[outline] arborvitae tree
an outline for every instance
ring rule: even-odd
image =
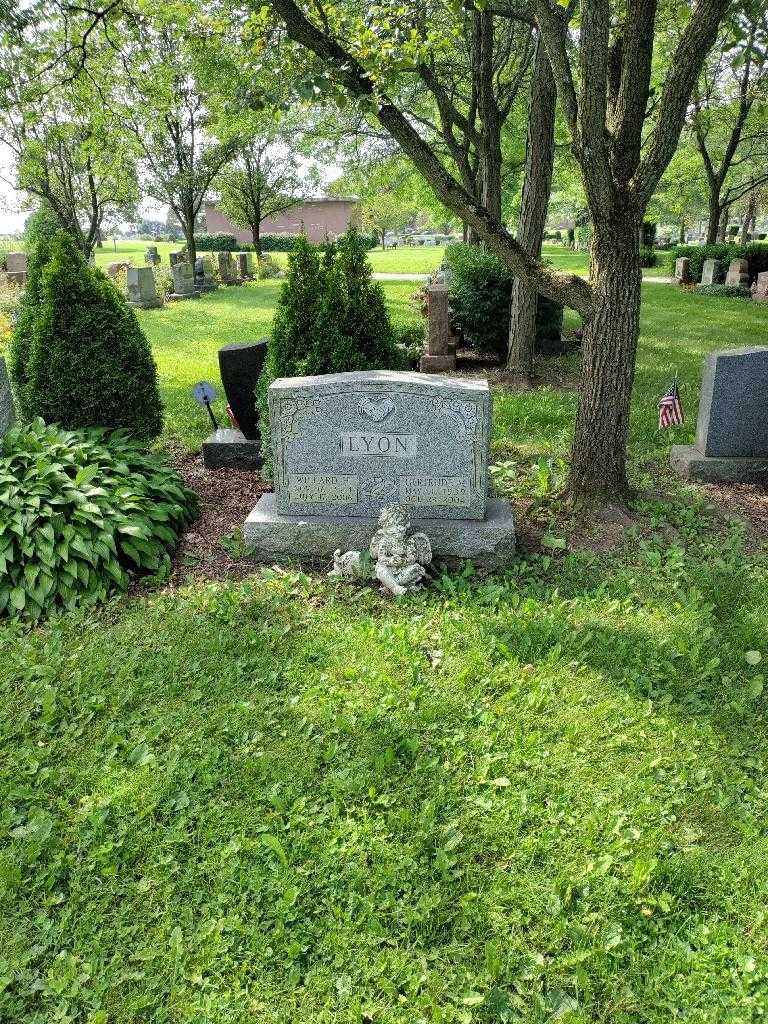
[[[393,330],[387,309],[383,289],[373,279],[366,246],[358,232],[352,227],[337,243],[337,261],[343,289],[342,297],[343,313],[341,320],[341,332],[349,341],[342,354],[344,364],[331,372],[390,368],[397,365],[397,360]]]
[[[318,375],[355,369],[354,341],[344,330],[344,284],[337,255],[337,246],[329,242],[324,248],[320,269],[321,289],[316,327],[313,333],[314,345],[308,355],[304,372],[308,375]]]
[[[32,419],[34,414],[29,411],[27,396],[29,357],[31,336],[38,312],[43,270],[49,258],[50,244],[61,229],[59,219],[51,208],[44,204],[27,220],[24,239],[27,256],[27,278],[19,305],[18,316],[9,347],[9,370],[15,393],[17,408],[24,419]]]
[[[138,439],[154,439],[162,430],[162,404],[159,393],[156,367],[147,341],[132,310],[104,274],[87,265],[73,239],[62,231],[48,245],[49,259],[42,272],[37,306],[30,313],[28,361],[21,377],[26,380],[24,414],[69,428],[91,427],[122,428]]]

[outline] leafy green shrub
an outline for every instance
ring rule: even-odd
[[[651,246],[642,246],[640,249],[640,264],[641,268],[651,268],[656,266],[658,257],[653,247]]]
[[[419,324],[405,324],[394,327],[395,344],[399,357],[399,369],[414,369],[418,367],[419,361],[424,349],[425,339],[424,326]]]
[[[181,533],[197,514],[197,498],[159,455],[147,454],[123,432],[65,431],[37,420],[9,431],[0,445],[0,613],[34,621],[59,609],[102,602],[112,592],[127,589],[131,574],[167,572],[170,552]]]
[[[653,249],[656,243],[657,227],[657,222],[645,220],[642,225],[641,234],[641,249]],[[649,264],[650,267],[655,264]]]
[[[11,365],[19,395],[21,416],[29,421],[38,416],[48,423],[58,423],[68,429],[83,427],[123,428],[140,440],[156,437],[162,429],[162,405],[158,389],[156,368],[149,346],[133,311],[102,272],[87,265],[72,239],[62,232],[47,246],[49,258],[37,288],[38,305],[21,316],[14,335],[22,335],[25,363]]]
[[[714,285],[698,285],[695,290],[696,294],[716,297],[738,299],[751,299],[752,296],[749,288],[738,286],[722,284]]]
[[[754,282],[759,274],[768,270],[768,243],[753,242],[743,246],[732,243],[717,243],[705,245],[677,245],[670,252],[670,266],[673,272],[676,259],[686,256],[690,261],[691,280],[700,281],[705,260],[710,259],[720,260],[726,269],[731,260],[744,258],[748,259],[750,283]]]
[[[196,248],[199,252],[218,251],[228,251],[232,252],[245,251],[252,248],[249,244],[240,242],[236,239],[234,235],[222,232],[205,233],[195,236],[195,242]]]
[[[298,240],[288,258],[288,275],[282,286],[276,309],[266,362],[257,387],[257,402],[260,412],[263,454],[267,473],[271,468],[271,439],[268,417],[268,387],[277,378],[373,369],[393,369],[402,366],[402,356],[398,351],[382,288],[373,280],[364,240],[352,229],[336,243],[321,248],[313,245],[304,237]]]
[[[509,315],[513,276],[502,260],[482,245],[457,243],[447,247],[444,262],[451,271],[449,287],[451,304],[457,324],[462,330],[466,342],[477,351],[491,353],[501,360],[506,357],[509,331]],[[561,340],[563,313],[563,306],[539,296],[537,308],[535,352],[544,355],[553,355],[564,351]]]

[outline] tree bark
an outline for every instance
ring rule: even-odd
[[[720,204],[720,194],[718,189],[710,183],[710,194],[708,200],[708,219],[706,240],[706,244],[714,244],[717,242],[722,210]]]
[[[638,225],[630,212],[624,212],[611,220],[594,223],[591,253],[593,311],[585,321],[581,391],[572,450],[569,492],[577,500],[585,497],[628,498],[629,488],[626,473],[626,447],[639,325],[641,274],[639,251],[636,242]]]
[[[527,136],[526,164],[517,240],[535,259],[540,257],[550,195],[555,151],[554,136],[557,92],[545,48],[539,44],[531,82]],[[507,373],[514,378],[531,383],[534,371],[535,331],[538,292],[536,288],[516,275],[512,288]]]
[[[750,229],[754,230],[754,224],[756,217],[756,198],[754,192],[749,197],[746,210],[741,229],[740,244],[743,246],[747,244],[749,240]]]
[[[727,233],[730,211],[730,206],[724,206],[720,213],[719,223],[717,235],[717,242],[721,243],[725,243],[727,239]]]
[[[681,220],[679,226],[679,232],[678,239],[680,245],[685,244],[686,238],[686,222],[683,220]]]

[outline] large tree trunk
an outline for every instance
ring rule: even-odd
[[[608,221],[594,222],[591,252],[591,267],[593,291],[593,311],[585,321],[581,391],[571,458],[569,494],[576,501],[598,498],[625,498],[630,494],[626,473],[626,445],[639,325],[641,277],[640,259],[637,244],[637,223],[631,213],[626,212]]]
[[[257,259],[260,260],[262,256],[262,252],[260,230],[260,222],[256,222],[252,227],[252,236],[254,249]]]
[[[717,240],[721,214],[720,197],[719,191],[715,187],[711,187],[708,203],[708,220],[707,227],[706,244],[715,244]]]
[[[721,243],[725,243],[727,239],[727,234],[730,212],[730,206],[724,206],[721,211],[717,235],[717,242]]]
[[[745,214],[742,224],[740,238],[740,245],[745,246],[749,240],[750,229],[754,230],[754,224],[756,217],[756,198],[754,193],[749,197]]]
[[[678,239],[680,245],[685,244],[686,238],[686,222],[683,220],[681,220],[679,226],[679,234]]]
[[[528,123],[525,175],[517,239],[534,258],[540,257],[550,195],[554,160],[554,137],[556,102],[556,88],[544,46],[539,45],[531,83]],[[537,289],[516,276],[512,286],[507,374],[525,382],[529,382],[533,379],[537,301]]]

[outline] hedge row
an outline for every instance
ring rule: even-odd
[[[677,245],[670,252],[670,268],[674,273],[674,265],[677,258],[686,257],[690,260],[690,271],[692,279],[697,282],[701,280],[704,262],[708,259],[721,260],[725,272],[731,260],[744,258],[748,260],[750,283],[756,280],[758,274],[768,270],[768,243],[754,242],[743,246],[733,243],[719,243],[704,245]]]
[[[232,252],[253,251],[254,244],[239,242],[234,235],[223,232],[203,233],[195,238],[197,250],[201,252],[214,251],[228,251]],[[260,240],[262,252],[292,252],[298,240],[303,237],[299,235],[291,236],[267,234],[261,236]],[[375,248],[378,242],[375,236],[365,235],[358,235],[361,245],[368,250]]]

